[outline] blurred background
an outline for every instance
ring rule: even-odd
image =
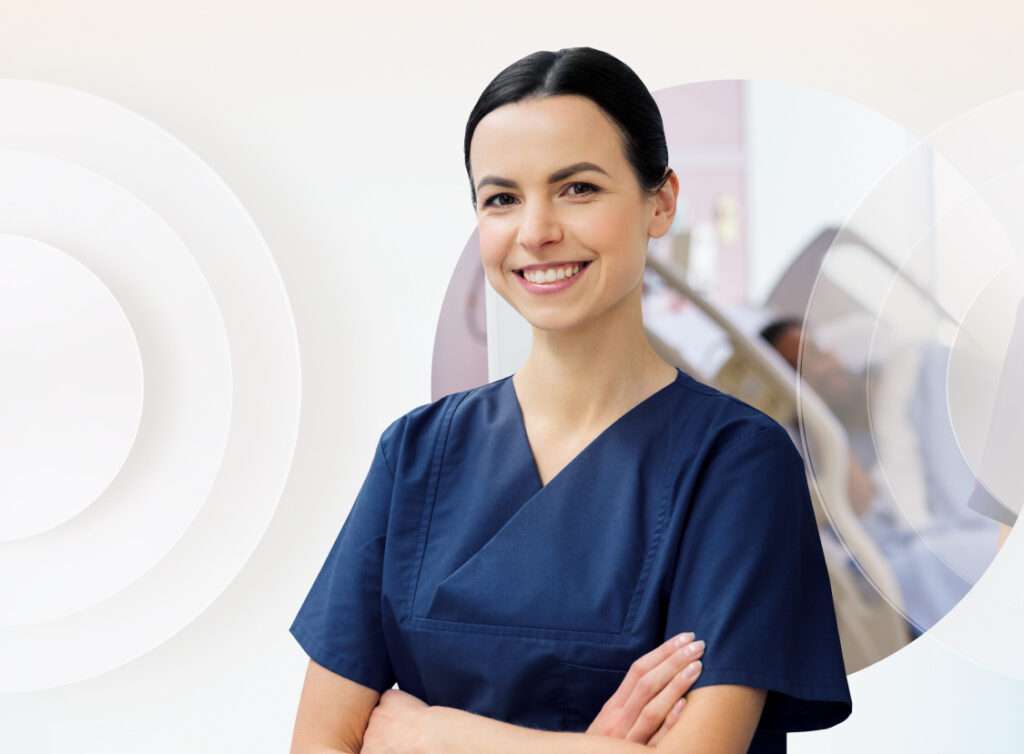
[[[649,336],[664,357],[700,380],[762,409],[786,427],[804,456],[830,575],[848,673],[862,669],[905,646],[944,617],[978,580],[997,552],[1000,522],[968,505],[993,404],[977,396],[994,396],[1021,290],[1019,281],[996,291],[991,284],[1018,258],[987,204],[969,205],[978,194],[952,163],[906,130],[849,100],[773,81],[724,81],[688,84],[656,93],[667,130],[671,165],[680,177],[681,193],[672,232],[650,243],[643,312]],[[509,375],[527,357],[532,336],[529,324],[484,282],[475,236],[465,247],[446,299],[435,344],[433,397]],[[993,307],[980,331],[969,323],[979,297]],[[1006,488],[1008,524],[1015,520],[1021,480]]]

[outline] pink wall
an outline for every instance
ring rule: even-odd
[[[654,93],[662,114],[668,143],[670,163],[681,179],[680,207],[692,226],[704,220],[710,221],[717,230],[719,226],[715,210],[716,198],[731,197],[735,202],[738,234],[731,240],[718,233],[718,274],[713,296],[716,301],[725,304],[741,303],[748,298],[747,229],[747,171],[745,95],[746,82],[742,80],[725,80],[684,84]]]

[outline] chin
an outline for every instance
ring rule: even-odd
[[[521,314],[531,326],[537,329],[549,332],[568,331],[584,325],[589,318],[578,313],[562,312],[552,312],[542,316],[520,310]]]
[[[576,327],[581,323],[577,318],[558,317],[525,317],[532,327],[548,332],[554,332],[570,330]]]

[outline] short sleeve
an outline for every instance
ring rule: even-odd
[[[392,687],[396,680],[384,641],[381,614],[382,568],[394,475],[385,455],[383,437],[378,443],[367,475],[343,524],[289,630],[311,659],[337,674],[380,692]]]
[[[828,728],[849,717],[852,709],[829,580],[801,456],[781,424],[754,423],[733,433],[708,458],[692,494],[669,598],[665,637],[688,630],[706,642],[702,672],[692,688],[720,684],[739,684],[768,691],[758,730],[801,731]]]

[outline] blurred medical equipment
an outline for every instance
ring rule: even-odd
[[[898,584],[886,561],[860,523],[847,498],[849,446],[842,426],[821,399],[805,384],[795,380],[792,368],[767,344],[758,337],[753,311],[727,313],[695,290],[670,265],[652,256],[648,260],[651,288],[666,287],[692,304],[681,318],[678,311],[663,317],[650,303],[645,303],[645,320],[651,342],[665,359],[676,364],[697,379],[750,404],[786,426],[794,426],[799,405],[808,442],[815,448],[815,474],[809,474],[809,487],[819,525],[829,524],[842,534],[842,539],[869,581],[879,586],[878,592],[864,588],[849,567],[849,555],[831,539],[821,538],[832,588],[847,672],[852,673],[894,652],[911,641],[907,623],[879,594],[898,594]],[[658,332],[674,332],[671,342]],[[677,341],[686,344],[685,352],[674,345]],[[679,331],[682,320],[686,320],[685,334]]]
[[[695,377],[762,410],[788,428],[804,458],[830,575],[848,673],[893,653],[948,612],[981,575],[995,553],[995,525],[965,504],[975,479],[965,461],[945,401],[952,342],[977,375],[994,368],[960,323],[912,274],[850,229],[824,228],[798,253],[761,306],[721,306],[695,287],[676,254],[650,254],[645,283],[644,317],[649,337],[659,352]],[[800,372],[759,336],[765,324],[794,316],[801,325]],[[853,463],[870,470],[876,493],[868,513],[856,510],[847,483]]]
[[[1000,369],[985,348],[973,339],[971,330],[947,310],[933,293],[914,277],[907,264],[899,264],[863,237],[847,228],[826,227],[798,254],[767,297],[764,307],[780,315],[806,317],[817,341],[841,355],[852,372],[864,369],[868,362],[885,365],[885,379],[873,384],[872,443],[877,446],[878,474],[884,473],[901,517],[913,528],[925,529],[939,517],[959,516],[971,509],[964,496],[964,485],[975,486],[974,474],[964,461],[965,449],[954,430],[946,395],[953,344],[957,344],[960,395],[979,395],[992,374],[1002,371],[1004,376],[1020,369],[1021,356],[1014,356],[1013,336],[1006,364]],[[1005,399],[993,412],[987,445],[992,446],[992,427],[1013,408],[1019,416],[1020,403]],[[955,569],[973,584],[979,565],[976,560]],[[1013,497],[1014,483],[1003,484],[1005,501]],[[1019,303],[1017,320],[1021,323],[1024,302]],[[1014,464],[1003,461],[1001,467],[1014,468]],[[1010,443],[1002,442],[1003,451],[1009,451]],[[967,526],[974,518],[968,513]]]

